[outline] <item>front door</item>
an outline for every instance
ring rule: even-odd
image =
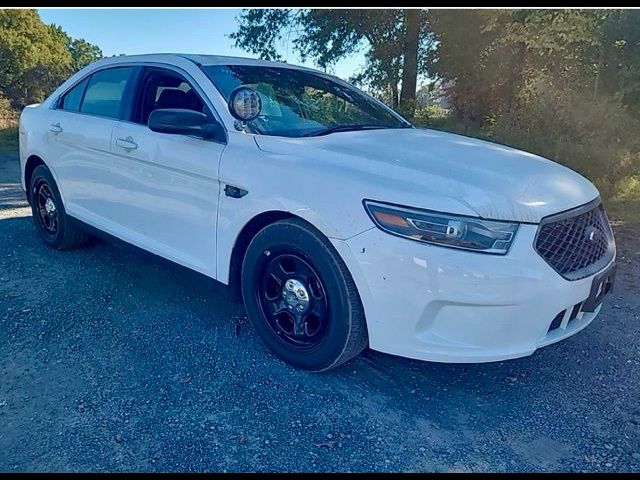
[[[225,144],[190,136],[153,132],[147,126],[149,114],[157,108],[185,108],[211,114],[200,96],[183,76],[172,70],[153,67],[145,70],[133,102],[131,121],[118,122],[113,132],[111,148],[114,160],[114,168],[128,185],[122,201],[127,205],[126,215],[118,219],[129,241],[157,254],[215,278],[216,260],[216,229],[219,188],[218,167]]]

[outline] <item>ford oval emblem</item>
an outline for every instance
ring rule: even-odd
[[[590,242],[594,242],[596,239],[599,232],[596,228],[592,226],[589,226],[584,229],[584,238]]]

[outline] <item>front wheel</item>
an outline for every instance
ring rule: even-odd
[[[300,219],[285,219],[266,226],[253,238],[247,250],[242,267],[242,292],[248,315],[261,338],[271,350],[288,363],[300,368],[316,371],[327,370],[347,361],[362,351],[368,343],[365,318],[361,302],[353,280],[346,266],[330,242],[316,229]]]

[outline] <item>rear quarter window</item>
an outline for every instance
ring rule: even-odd
[[[89,80],[88,79],[84,79],[64,95],[61,100],[58,108],[64,110],[69,111],[76,112],[80,111],[80,107],[83,95]]]

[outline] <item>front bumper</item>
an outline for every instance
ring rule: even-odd
[[[574,281],[565,280],[548,265],[533,248],[537,225],[521,225],[508,254],[504,256],[484,254],[429,245],[393,236],[374,228],[347,240],[333,242],[345,260],[358,287],[366,315],[370,346],[374,350],[422,360],[446,362],[482,362],[497,361],[530,355],[538,348],[561,340],[585,328],[599,312],[600,307],[590,313],[580,311],[580,304],[589,297],[593,276]]]

